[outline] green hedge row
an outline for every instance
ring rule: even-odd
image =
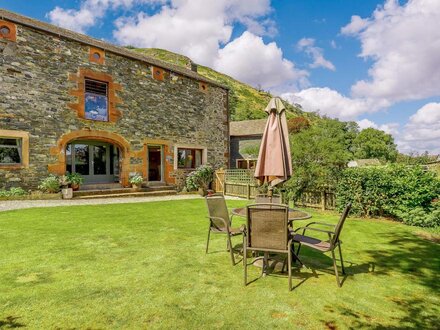
[[[419,166],[391,165],[382,167],[356,168],[349,168],[343,171],[342,176],[337,186],[337,207],[340,211],[348,201],[352,201],[352,213],[362,216],[388,215],[399,219],[408,224],[427,227],[432,227],[440,225],[440,203],[434,202],[440,195],[440,179],[433,173],[425,170]]]

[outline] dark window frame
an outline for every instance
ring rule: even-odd
[[[102,122],[109,122],[110,118],[109,107],[110,109],[109,100],[109,83],[105,81],[102,81],[86,77],[84,79],[84,119]],[[105,120],[96,119],[87,117],[88,115],[87,107],[86,105],[87,95],[91,95],[93,96],[100,97],[105,96],[106,100],[106,113]]]
[[[196,148],[178,147],[177,150],[177,168],[180,169],[194,169],[201,165],[203,165],[203,155],[204,149],[200,148]],[[180,153],[182,151],[191,151],[192,160],[191,161],[191,166],[186,166],[186,159],[188,156],[185,157],[185,164],[181,166],[180,160],[181,162]],[[199,151],[200,153],[200,163],[198,166],[196,163],[196,152]]]
[[[0,163],[1,166],[19,166],[23,165],[23,139],[18,137],[4,137],[0,136],[0,140],[15,140],[16,144],[15,145],[11,144],[0,144],[0,150],[1,148],[10,149],[16,149],[20,160],[19,162],[5,163]]]

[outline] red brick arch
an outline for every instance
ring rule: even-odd
[[[118,134],[106,131],[90,130],[85,129],[83,130],[75,131],[62,135],[55,146],[50,148],[50,154],[54,156],[58,156],[58,160],[56,163],[48,165],[48,171],[54,174],[61,175],[65,174],[66,168],[66,159],[65,150],[68,143],[74,140],[90,140],[106,142],[116,145],[120,150],[122,158],[120,181],[123,186],[127,186],[129,185],[128,181],[130,168],[130,145],[127,140]]]

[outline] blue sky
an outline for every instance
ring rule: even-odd
[[[330,117],[356,121],[361,128],[372,127],[381,129],[393,135],[401,152],[440,152],[440,1],[434,0],[289,0],[66,0],[58,1],[0,0],[0,7],[84,33],[116,44],[163,48],[187,55],[195,61],[282,96],[291,102],[300,104],[306,111],[317,111]]]

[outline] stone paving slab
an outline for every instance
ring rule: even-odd
[[[43,207],[72,206],[77,205],[90,205],[113,204],[136,203],[140,203],[160,201],[177,200],[198,199],[202,199],[202,197],[198,195],[173,195],[169,196],[145,197],[106,198],[92,199],[87,199],[55,200],[30,200],[0,201],[0,212],[5,211],[20,209]],[[241,198],[226,196],[226,199],[233,199],[240,200]]]

